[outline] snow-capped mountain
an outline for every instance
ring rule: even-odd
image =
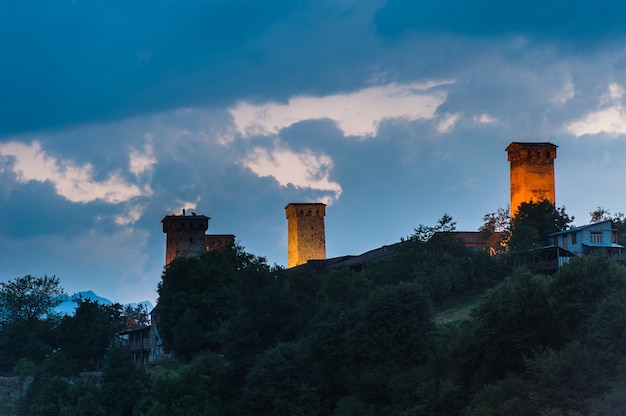
[[[55,308],[55,312],[62,314],[72,314],[75,312],[76,304],[73,300],[86,299],[106,305],[114,304],[111,300],[99,296],[92,291],[84,291],[82,292],[78,292],[72,295],[64,295],[61,297],[62,301],[60,305]],[[145,306],[146,310],[149,312],[154,308],[150,301],[143,301],[141,302],[127,304],[133,307],[140,305]]]

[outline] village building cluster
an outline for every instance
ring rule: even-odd
[[[393,256],[401,243],[383,246],[359,255],[350,255],[326,259],[324,218],[326,214],[326,205],[322,203],[289,203],[285,208],[288,230],[288,268],[307,264],[317,268],[345,267],[358,271],[368,262],[385,260]],[[548,142],[512,142],[506,149],[510,166],[510,215],[514,215],[520,205],[525,202],[547,200],[556,205],[554,164],[557,146]],[[621,255],[624,247],[617,242],[617,234],[612,221],[608,220],[549,234],[551,244],[533,253],[534,261],[528,265],[535,272],[555,272],[573,257],[586,255],[595,250],[602,249],[614,255]],[[177,257],[196,256],[204,252],[230,247],[236,242],[233,234],[206,234],[210,217],[192,212],[189,216],[184,209],[181,215],[167,215],[161,221],[166,238],[166,267]],[[163,353],[156,326],[158,317],[153,315],[151,325],[127,330],[124,334],[137,362],[144,363],[156,360]],[[454,233],[467,248],[480,250],[488,249],[480,239],[479,231],[460,231]]]

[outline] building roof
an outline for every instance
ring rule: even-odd
[[[293,202],[288,204],[284,207],[286,208],[291,205],[301,206],[302,205],[306,206],[315,205],[319,205],[326,206],[326,204],[319,202],[311,202],[295,203]]]
[[[354,267],[363,265],[364,263],[383,260],[395,255],[399,247],[399,246],[404,243],[401,242],[390,245],[385,245],[383,246],[358,255],[350,255],[321,260],[309,260],[306,264],[315,267],[322,267],[326,268],[333,267]]]
[[[558,146],[550,142],[513,142],[509,144],[505,150],[507,152],[509,148],[513,146],[525,146],[523,147],[530,146],[542,146],[540,147],[549,146],[558,147]]]
[[[610,220],[607,220],[599,222],[576,227],[569,228],[569,229],[552,233],[548,234],[547,237],[562,235],[580,231],[585,229],[590,228],[606,223],[611,223],[611,227],[612,225],[612,221]]]
[[[607,244],[599,243],[582,243],[582,245],[588,247],[607,248],[624,248],[624,246],[616,243]]]
[[[189,215],[184,214],[182,215],[177,215],[175,214],[167,215],[160,221],[163,222],[167,219],[174,218],[186,218],[190,219],[194,218],[201,219],[206,219],[210,220],[211,218],[204,215],[198,215],[194,212],[193,212]]]
[[[478,246],[484,244],[480,231],[445,231],[443,232],[437,232],[433,235],[452,235],[460,240],[466,247],[471,246]]]

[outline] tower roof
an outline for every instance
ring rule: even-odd
[[[326,204],[319,202],[314,202],[296,203],[292,203],[294,202],[287,204],[286,208],[291,205],[293,205],[298,206],[303,205],[307,206],[314,205],[326,206]]]
[[[166,215],[161,221],[161,222],[165,222],[167,220],[177,218],[175,219],[180,219],[184,218],[189,219],[206,219],[210,220],[211,218],[204,215],[198,215],[194,214],[190,215],[177,215],[173,214],[171,215]]]
[[[556,148],[558,146],[550,142],[512,142],[507,146],[508,147],[504,150],[508,152],[511,149],[515,147],[546,147],[548,146]]]
[[[208,228],[208,223],[211,218],[204,215],[197,215],[193,212],[192,215],[167,215],[160,221],[163,225],[163,232],[165,233],[183,230],[184,229],[201,229],[205,232]]]

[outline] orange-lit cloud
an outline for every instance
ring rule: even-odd
[[[46,153],[38,142],[34,141],[30,144],[13,141],[0,145],[0,154],[4,170],[11,170],[19,183],[38,182],[48,182],[52,184],[57,194],[72,202],[79,203],[86,203],[94,201],[101,201],[111,204],[115,204],[128,201],[141,196],[149,195],[153,192],[148,185],[142,186],[126,182],[118,173],[111,173],[105,181],[95,181],[93,167],[89,164],[79,165],[69,161],[60,160]]]
[[[308,188],[329,194],[321,199],[323,203],[330,204],[340,197],[342,190],[341,185],[328,179],[334,163],[329,156],[322,154],[315,154],[310,151],[299,153],[286,149],[277,148],[272,151],[258,147],[241,162],[260,177],[273,177],[282,187],[292,185],[298,188]]]
[[[200,199],[198,197],[196,201],[187,201],[178,199],[172,202],[172,204],[167,207],[167,211],[171,213],[171,214],[180,215],[183,209],[189,212],[195,210]]]
[[[618,83],[611,83],[608,87],[608,91],[602,98],[601,102],[605,107],[593,112],[591,112],[581,119],[568,124],[565,129],[577,136],[605,133],[614,136],[626,134],[626,115],[621,101],[624,94],[624,89]]]
[[[276,134],[282,129],[303,120],[328,118],[334,120],[346,136],[375,136],[381,122],[386,119],[401,118],[409,120],[433,119],[437,108],[446,101],[446,93],[432,88],[452,83],[452,81],[441,81],[425,83],[397,84],[365,88],[354,93],[333,95],[322,97],[312,97],[302,96],[291,98],[287,104],[271,103],[256,105],[244,101],[229,109],[238,130],[244,137]]]

